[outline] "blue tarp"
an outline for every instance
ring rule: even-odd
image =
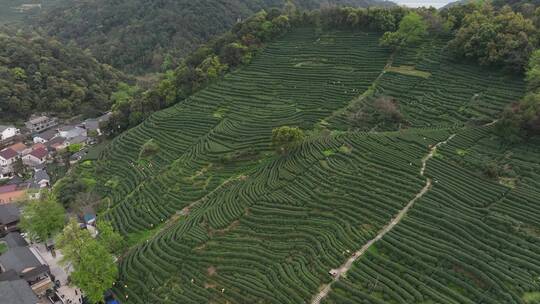
[[[108,304],[120,304],[117,300],[113,299],[111,300],[109,300],[105,303]]]
[[[95,215],[91,214],[86,214],[85,213],[84,218],[85,223],[89,223],[90,222],[96,218]]]

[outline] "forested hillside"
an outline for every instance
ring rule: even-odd
[[[286,0],[162,0],[158,1],[140,0],[123,0],[119,1],[97,0],[83,0],[74,2],[70,1],[42,15],[39,24],[45,28],[48,33],[64,41],[74,40],[84,49],[89,49],[93,55],[101,61],[124,71],[135,73],[162,71],[170,68],[184,56],[215,35],[226,31],[238,20],[245,18],[264,8],[276,7],[281,9],[285,4]],[[391,4],[376,0],[298,0],[289,8],[312,9],[327,5],[342,4],[365,7],[372,4],[389,5]]]
[[[61,43],[53,38],[43,36],[36,32],[4,27],[0,29],[0,104],[1,120],[5,122],[25,119],[33,113],[44,111],[53,113],[61,117],[69,117],[76,114],[83,114],[89,116],[93,116],[110,109],[110,94],[116,90],[118,82],[128,80],[125,75],[111,67],[97,62],[92,56],[73,45]]]
[[[37,17],[44,9],[52,8],[55,5],[65,0],[47,0],[43,1],[39,0],[0,0],[0,25],[4,24],[17,23],[22,25],[28,22],[30,17],[31,18]]]

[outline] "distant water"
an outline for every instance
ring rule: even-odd
[[[454,0],[427,0],[423,1],[419,0],[393,0],[393,2],[397,3],[400,5],[405,5],[409,7],[415,7],[428,6],[426,7],[432,6],[438,8],[442,7],[449,3],[454,2]]]

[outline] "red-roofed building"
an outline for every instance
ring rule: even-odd
[[[6,204],[19,201],[26,199],[26,188],[18,186],[19,185],[7,185],[3,186],[0,186],[0,205],[2,204]]]
[[[24,163],[28,165],[36,165],[45,163],[47,159],[48,155],[48,150],[42,147],[39,147],[39,148],[32,150],[29,154],[24,156],[23,159]]]
[[[24,155],[31,151],[30,150],[28,146],[21,142],[19,142],[6,147],[9,149],[11,149],[15,151],[20,155]]]

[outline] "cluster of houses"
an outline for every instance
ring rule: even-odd
[[[17,206],[13,204],[4,204],[0,206],[0,299],[4,299],[2,303],[25,304],[43,303],[39,298],[45,298],[48,291],[54,289],[54,278],[51,274],[49,266],[41,255],[35,248],[31,248],[26,240],[18,231],[17,226],[19,222],[20,212]]]
[[[15,204],[1,204],[0,209],[0,303],[5,304],[69,304],[82,303],[82,297],[76,288],[68,286],[68,275],[58,264],[59,258],[54,253],[54,242],[47,242],[43,248],[29,243],[19,229],[20,213],[19,207]],[[81,229],[90,228],[95,232],[95,214],[86,214],[79,218]]]
[[[100,126],[110,118],[110,112],[97,118],[84,120],[83,122],[62,125],[57,118],[49,117],[44,115],[31,117],[26,123],[22,130],[13,126],[0,126],[0,180],[9,180],[6,185],[0,187],[0,204],[19,200],[25,192],[30,194],[30,198],[37,197],[40,189],[50,186],[50,179],[46,171],[46,165],[54,161],[55,157],[58,153],[72,145],[78,145],[82,147],[96,143],[94,139],[102,133]],[[18,178],[17,173],[21,166],[32,169],[32,178],[22,181]],[[86,150],[84,149],[70,156],[70,163],[75,163],[84,157]]]

